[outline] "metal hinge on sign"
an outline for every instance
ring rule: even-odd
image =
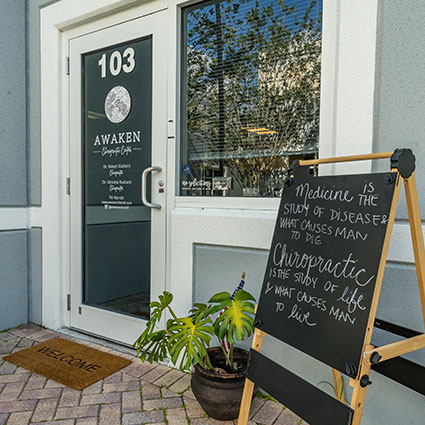
[[[66,180],[66,194],[69,195],[70,195],[70,177],[67,177]]]
[[[70,73],[70,58],[67,56],[65,59],[65,67],[66,75],[69,75]]]
[[[69,294],[67,294],[67,311],[70,311],[71,309],[71,295]]]

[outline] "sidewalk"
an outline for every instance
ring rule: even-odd
[[[0,425],[129,425],[152,424],[185,425],[233,425],[233,422],[221,422],[207,417],[195,399],[190,389],[190,375],[168,367],[143,363],[137,358],[81,339],[28,324],[0,333]],[[71,389],[37,374],[4,361],[2,356],[22,349],[58,336],[130,359],[132,364],[102,380],[81,391]],[[253,401],[249,425],[296,425],[300,423],[297,417],[278,403],[256,397]]]

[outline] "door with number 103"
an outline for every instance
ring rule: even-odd
[[[166,153],[166,64],[162,63],[166,57],[164,11],[114,26],[70,40],[70,151],[71,189],[70,230],[71,248],[70,281],[71,304],[70,317],[71,327],[131,345],[142,331],[149,316],[149,302],[165,289]]]

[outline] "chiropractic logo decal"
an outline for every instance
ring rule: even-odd
[[[116,86],[110,90],[106,97],[104,107],[107,118],[113,123],[120,123],[126,119],[130,112],[131,108],[131,98],[130,94],[126,88],[122,86]]]

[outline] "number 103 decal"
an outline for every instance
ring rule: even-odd
[[[131,73],[134,69],[136,64],[135,59],[135,52],[133,48],[130,47],[124,50],[122,56],[120,51],[115,51],[110,55],[109,60],[109,70],[111,75],[116,76],[120,74],[122,70],[126,73]],[[101,68],[101,78],[105,78],[107,75],[107,55],[108,54],[104,53],[98,63]]]

